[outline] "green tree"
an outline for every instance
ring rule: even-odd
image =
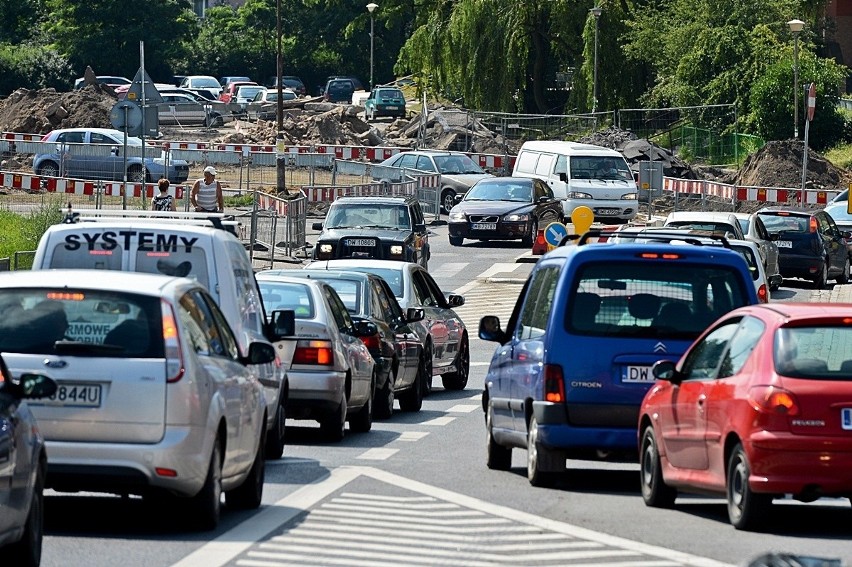
[[[43,2],[39,0],[0,0],[0,39],[0,43],[18,44],[34,38],[38,32],[38,26],[43,14]]]

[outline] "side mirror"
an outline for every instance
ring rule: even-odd
[[[506,334],[501,328],[499,318],[495,316],[484,316],[480,321],[478,335],[483,340],[495,342],[502,344],[506,342],[507,338]]]
[[[295,334],[295,312],[289,309],[287,310],[275,310],[272,312],[270,322],[267,327],[267,338],[272,341],[277,341]]]
[[[366,337],[374,335],[378,333],[378,329],[376,325],[372,322],[367,320],[354,320],[355,336],[360,337]]]
[[[682,381],[683,377],[676,369],[676,363],[670,360],[659,360],[652,367],[652,373],[655,378],[677,384]]]
[[[32,399],[38,399],[52,396],[57,391],[57,383],[46,375],[27,373],[21,375],[20,381],[16,386],[18,394],[21,398]]]
[[[461,195],[457,194],[456,196],[455,194],[454,200],[455,204],[458,204],[463,200],[464,196],[465,195]]]
[[[317,222],[316,222],[312,224],[312,230],[316,230],[321,231],[323,228],[323,223]]]
[[[265,342],[252,342],[249,346],[249,351],[246,363],[251,365],[264,364],[269,363],[274,361],[276,357],[276,352],[274,346]]]
[[[417,322],[423,320],[425,317],[425,311],[421,308],[409,307],[406,312],[406,317],[405,315],[406,322]]]
[[[769,233],[770,241],[778,241],[779,239],[779,234],[777,233]]]
[[[568,182],[568,176],[567,172],[559,172],[558,175],[559,180],[563,182]]]
[[[448,303],[450,307],[459,307],[465,305],[465,300],[464,296],[456,294],[450,294],[447,299]]]

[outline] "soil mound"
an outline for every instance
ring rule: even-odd
[[[117,99],[111,88],[104,85],[96,84],[69,92],[58,92],[54,89],[31,90],[22,88],[15,91],[6,98],[0,101],[0,131],[43,134],[59,128],[84,127],[96,127],[111,128],[110,112]]]
[[[738,172],[730,178],[729,182],[744,186],[800,188],[801,184],[804,143],[797,140],[769,141],[759,150],[748,157]],[[811,189],[844,190],[852,181],[852,174],[848,171],[834,166],[819,153],[809,149],[805,187]]]

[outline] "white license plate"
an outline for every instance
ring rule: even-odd
[[[348,239],[346,242],[348,246],[370,247],[375,245],[374,240],[368,239]]]
[[[656,381],[651,371],[651,366],[626,366],[622,375],[622,383],[646,383]]]
[[[776,242],[778,248],[792,248],[792,242],[790,241],[780,241],[780,240]]]
[[[471,223],[471,230],[496,230],[497,226],[497,223]]]
[[[600,215],[616,215],[620,214],[620,210],[618,209],[611,209],[605,208],[603,209],[598,209],[597,212]]]
[[[398,110],[398,106],[386,106],[386,110]]]
[[[69,407],[87,407],[96,408],[101,406],[102,396],[102,385],[96,384],[70,383],[66,382],[58,385],[57,390],[53,396],[36,401],[28,402],[32,405],[39,405]]]

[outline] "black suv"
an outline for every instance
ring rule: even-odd
[[[318,260],[325,260],[341,258],[365,258],[414,262],[427,269],[430,252],[425,221],[419,201],[413,196],[372,196],[368,197],[341,197],[333,202],[323,223],[313,223],[313,229],[322,231],[314,248],[313,257]]]
[[[352,79],[330,79],[327,83],[324,89],[323,97],[326,102],[340,102],[351,103],[353,94],[356,89]]]
[[[834,279],[842,285],[850,282],[850,257],[847,245],[847,239],[852,239],[852,233],[840,230],[831,216],[822,210],[811,210],[800,208],[776,207],[766,207],[757,212],[765,227],[777,244],[779,252],[779,269],[783,278],[795,277],[811,280],[816,289],[824,289],[828,279]]]

